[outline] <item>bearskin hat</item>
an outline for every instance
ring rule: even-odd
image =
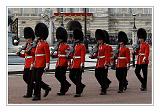
[[[104,40],[105,42],[105,36],[106,38],[104,31],[100,29],[97,29],[95,33],[95,36],[96,40]]]
[[[109,36],[108,32],[105,30],[103,30],[103,31],[105,35],[105,43],[108,44],[110,43]]]
[[[77,40],[83,41],[83,35],[84,37],[82,30],[78,29],[75,29],[73,32],[73,37],[76,41]]]
[[[139,28],[137,32],[137,36],[138,38],[146,40],[147,36],[147,33],[145,29],[141,28]]]
[[[33,41],[35,39],[35,35],[33,29],[30,27],[25,27],[24,30],[24,37],[25,39],[32,38]]]
[[[56,36],[57,40],[60,39],[66,42],[67,42],[68,35],[66,30],[62,27],[58,27],[56,31]]]
[[[126,33],[122,31],[121,30],[118,34],[118,42],[122,42],[126,45],[128,43],[128,39]]]
[[[40,37],[41,39],[46,40],[48,36],[49,33],[48,28],[44,23],[38,23],[35,27],[35,33],[36,37]]]

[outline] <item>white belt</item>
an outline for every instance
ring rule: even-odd
[[[45,54],[37,54],[34,56],[45,56]]]
[[[32,58],[32,56],[25,56],[25,59]]]
[[[74,59],[82,58],[80,56],[73,56]]]
[[[139,53],[139,55],[146,55],[143,53]]]
[[[126,57],[118,57],[118,59],[126,59]]]
[[[66,57],[66,55],[63,55],[59,54],[58,57]]]
[[[96,58],[105,58],[105,56],[99,56]]]

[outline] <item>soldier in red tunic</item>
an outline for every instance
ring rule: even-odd
[[[80,97],[82,92],[83,92],[83,90],[85,87],[85,85],[81,82],[83,69],[84,67],[85,58],[86,50],[85,45],[82,43],[83,39],[83,32],[81,30],[77,29],[73,31],[73,38],[75,39],[75,43],[73,52],[70,57],[72,57],[72,59],[70,67],[70,72],[69,76],[71,80],[76,86],[76,95],[75,93],[74,97]]]
[[[140,90],[142,91],[146,91],[147,89],[147,73],[149,61],[149,52],[150,54],[149,48],[149,44],[145,42],[147,35],[146,30],[142,28],[140,28],[139,30],[138,28],[137,35],[137,36],[139,40],[140,44],[139,49],[137,49],[135,54],[138,55],[138,59],[137,60],[135,72],[137,77],[141,83],[141,87]],[[143,73],[143,78],[140,74],[140,73],[141,69]]]
[[[24,49],[23,49],[21,49],[21,51],[18,52],[17,53],[18,56],[25,58],[25,63],[24,67],[23,80],[26,82],[27,86],[27,91],[26,95],[22,96],[25,98],[29,98],[32,97],[33,91],[32,74],[33,76],[32,72],[33,73],[32,69],[31,69],[33,65],[35,52],[35,48],[32,48],[30,52],[26,52],[28,48],[32,45],[32,43],[35,38],[34,32],[32,28],[30,27],[25,27],[24,30],[24,37],[26,40],[26,45],[24,47]],[[25,51],[23,53],[22,51],[23,50]]]
[[[126,33],[122,31],[121,30],[118,34],[118,41],[119,47],[117,57],[116,63],[117,61],[116,66],[116,76],[119,82],[119,89],[118,93],[123,93],[123,91],[126,87],[127,83],[126,85],[127,81],[126,78],[127,74],[127,70],[129,66],[130,60],[130,51],[128,47],[126,46],[128,42],[128,39]]]
[[[95,53],[91,56],[89,57],[93,59],[96,58],[97,58],[97,62],[95,72],[95,76],[97,80],[101,86],[101,91],[100,95],[105,95],[108,87],[109,87],[109,86],[111,82],[108,78],[108,67],[110,64],[112,53],[111,55],[112,51],[112,47],[108,45],[109,43],[109,36],[107,31],[104,31],[100,29],[97,29],[95,33],[96,39],[98,43],[98,52]]]
[[[58,58],[56,65],[55,75],[56,79],[60,82],[61,85],[60,92],[56,94],[59,95],[65,95],[65,94],[68,90],[71,85],[66,79],[66,71],[68,66],[68,62],[67,53],[69,51],[70,47],[67,43],[67,40],[68,36],[67,32],[63,27],[59,27],[58,29],[57,27],[56,33],[56,37],[59,42],[58,45],[57,53],[53,53],[52,56],[54,58]]]
[[[48,30],[47,26],[43,23],[38,23],[35,28],[35,34],[38,38],[38,42],[36,48],[35,53],[34,70],[35,74],[34,72],[35,89],[35,95],[32,100],[34,101],[39,100],[41,100],[41,88],[45,89],[45,92],[44,97],[46,97],[51,89],[47,84],[42,81],[42,76],[44,72],[45,71],[49,69],[50,55],[49,45],[48,44],[46,40],[48,36]]]

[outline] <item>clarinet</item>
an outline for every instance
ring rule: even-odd
[[[140,49],[140,43],[138,41],[137,44],[133,45],[133,49],[132,58],[133,67],[135,67],[135,62],[136,58],[135,60],[136,55],[136,51]]]

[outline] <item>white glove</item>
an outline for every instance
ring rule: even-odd
[[[144,64],[146,60],[146,57],[144,57],[142,61]]]
[[[130,67],[129,62],[127,65],[127,69],[131,68]]]
[[[48,63],[46,63],[46,67],[44,69],[45,71],[49,70],[49,68],[50,64]]]
[[[84,63],[81,63],[80,67],[83,68],[84,68]]]
[[[104,66],[106,70],[108,67],[108,65],[106,64]]]
[[[32,70],[34,65],[32,63],[30,66],[30,70]]]

